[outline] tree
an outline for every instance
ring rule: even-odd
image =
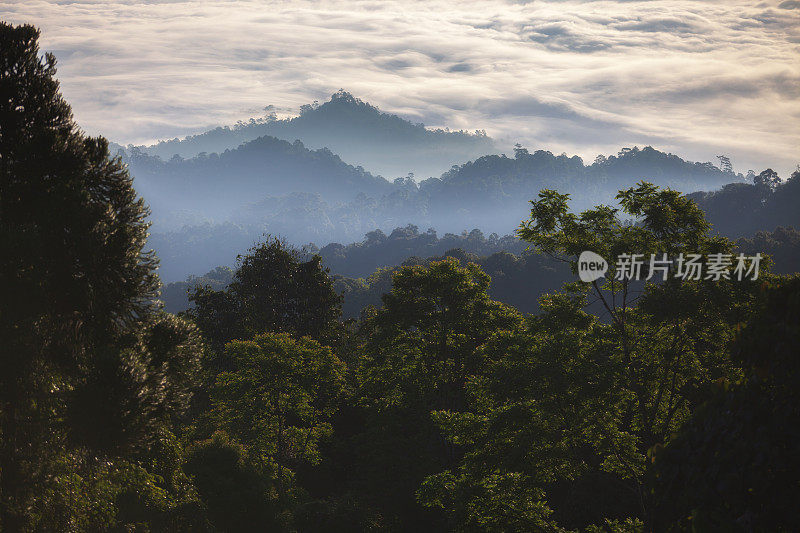
[[[720,163],[719,167],[722,171],[726,173],[733,174],[733,169],[731,161],[729,157],[725,155],[716,156]]]
[[[686,530],[767,531],[796,531],[800,526],[797,514],[789,511],[800,497],[797,474],[800,469],[800,414],[798,392],[800,385],[800,367],[797,356],[797,347],[800,343],[800,277],[771,279],[762,285],[758,301],[746,325],[741,329],[733,351],[734,359],[743,367],[744,376],[738,381],[720,381],[711,388],[708,397],[674,439],[663,447],[654,448],[652,455],[654,467],[650,477],[650,487],[656,507],[655,525],[661,530]]]
[[[769,192],[774,192],[781,182],[779,175],[775,171],[770,168],[768,168],[754,177],[754,185],[765,188]]]
[[[434,418],[450,442],[465,446],[464,458],[455,467],[428,478],[420,491],[421,502],[447,511],[457,528],[470,532],[490,523],[495,530],[511,530],[601,527],[608,520],[623,520],[613,527],[634,529],[652,521],[652,506],[645,484],[649,448],[664,443],[688,419],[707,384],[719,378],[736,378],[737,370],[726,355],[738,323],[748,314],[756,282],[682,280],[670,275],[667,281],[639,282],[616,278],[613,266],[599,281],[568,283],[560,293],[541,298],[543,314],[529,321],[525,333],[499,332],[481,349],[487,370],[468,387],[470,401],[466,409],[437,411]],[[576,273],[579,254],[587,249],[609,259],[624,253],[663,254],[673,259],[682,253],[730,253],[731,243],[709,234],[709,227],[697,205],[679,193],[644,184],[619,192],[620,210],[604,205],[574,215],[567,210],[568,196],[545,190],[532,204],[531,219],[520,227],[519,234],[537,249],[571,265]],[[584,308],[600,311],[596,317],[586,313]],[[635,218],[624,222],[622,215]]]
[[[338,320],[341,314],[341,297],[336,293],[318,255],[304,262],[299,253],[277,239],[271,239],[251,249],[248,254],[239,258],[240,263],[229,286],[221,292],[206,288],[198,288],[190,298],[196,304],[190,313],[216,352],[222,355],[224,345],[233,339],[248,339],[263,332],[285,332],[297,337],[308,336],[324,342],[335,342],[340,333]]]
[[[153,301],[158,284],[155,257],[143,249],[147,235],[147,211],[121,161],[109,158],[107,140],[85,136],[75,125],[70,108],[59,93],[53,54],[39,54],[37,29],[0,23],[0,244],[6,252],[0,260],[0,337],[5,345],[0,358],[0,528],[10,531],[45,528],[60,507],[73,523],[89,520],[95,511],[63,492],[79,479],[107,488],[101,474],[123,467],[129,455],[148,446],[157,430],[184,404],[187,381],[197,360],[198,345],[194,329],[180,319],[156,317]],[[93,506],[105,506],[112,517],[114,490],[99,492]],[[125,383],[110,403],[101,391],[111,382]],[[103,427],[108,420],[134,422],[131,427]]]
[[[320,460],[320,443],[330,437],[332,432],[331,418],[338,408],[344,389],[344,364],[326,347],[307,337],[295,340],[285,333],[260,334],[250,341],[233,341],[226,346],[226,352],[232,363],[232,369],[219,374],[212,394],[213,416],[218,426],[251,448],[255,463],[273,480],[282,503],[286,506],[293,491],[294,468],[306,464],[317,464]]]
[[[564,528],[583,528],[603,517],[625,517],[638,511],[637,493],[620,483],[620,479],[641,475],[641,465],[629,458],[634,455],[632,435],[617,424],[628,395],[616,386],[618,363],[602,355],[603,330],[596,317],[582,311],[585,302],[581,294],[559,294],[542,297],[542,315],[530,318],[522,331],[497,331],[480,350],[488,364],[483,373],[467,383],[468,405],[460,411],[435,411],[432,418],[449,440],[464,447],[464,456],[454,467],[426,478],[417,494],[421,503],[447,511],[453,531],[560,531]]]
[[[359,397],[365,411],[366,429],[356,440],[362,455],[360,487],[376,505],[389,514],[400,518],[403,529],[441,528],[440,515],[422,510],[416,503],[414,493],[424,477],[453,463],[459,455],[458,448],[444,440],[440,431],[432,422],[430,412],[442,409],[460,409],[465,403],[465,385],[472,375],[479,373],[485,362],[476,350],[498,329],[513,329],[521,320],[515,311],[489,298],[487,291],[491,279],[473,263],[461,268],[456,260],[449,259],[422,266],[403,267],[393,274],[391,292],[383,296],[383,307],[366,321],[361,332],[363,338]],[[391,486],[385,483],[386,478],[392,479]]]
[[[290,517],[278,504],[274,481],[264,472],[245,447],[221,431],[215,433],[211,438],[194,444],[189,449],[183,469],[190,475],[207,510],[208,517],[215,531],[234,532],[257,531],[287,531]]]
[[[103,346],[87,370],[82,383],[71,391],[66,417],[69,428],[70,442],[75,446],[81,446],[113,456],[123,456],[148,450],[153,438],[157,438],[188,409],[192,390],[199,382],[199,370],[202,341],[196,328],[186,321],[169,314],[162,313],[149,315],[136,329],[118,337],[112,346]]]

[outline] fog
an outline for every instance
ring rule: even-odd
[[[278,236],[295,245],[361,242],[365,234],[376,229],[386,232],[410,224],[444,234],[478,229],[487,234],[510,235],[528,215],[529,204],[543,188],[570,194],[571,207],[580,210],[601,203],[612,204],[617,191],[644,180],[685,192],[714,190],[726,183],[744,180],[742,175],[707,162],[695,163],[650,147],[621,147],[620,151],[587,163],[579,157],[516,146],[502,154],[494,153],[495,141],[486,135],[430,130],[381,111],[341,91],[321,106],[310,106],[295,120],[264,120],[152,146],[130,146],[118,151],[130,167],[137,189],[151,207],[152,234],[150,241],[161,260],[160,276],[167,283],[223,265],[232,265],[236,256],[267,234]],[[363,165],[354,165],[333,148],[344,150],[353,161],[371,161],[379,168],[402,168],[406,176],[389,179]],[[263,132],[304,135],[288,142]],[[422,180],[425,170],[450,169]]]

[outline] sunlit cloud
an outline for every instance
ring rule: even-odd
[[[184,135],[260,114],[266,105],[289,111],[343,88],[383,109],[432,126],[485,130],[509,147],[515,143],[593,158],[597,153],[613,153],[623,146],[650,144],[704,162],[721,153],[730,154],[738,171],[773,166],[784,174],[800,161],[800,3],[793,0],[759,2],[698,0],[475,2],[350,1],[268,2],[244,1],[52,1],[0,2],[0,17],[16,23],[29,22],[41,27],[43,48],[56,53],[63,90],[83,128],[124,144]]]

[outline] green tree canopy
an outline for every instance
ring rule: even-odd
[[[212,394],[213,416],[218,426],[242,442],[248,443],[257,462],[273,479],[281,498],[286,499],[293,488],[294,469],[301,465],[318,463],[320,459],[320,443],[332,435],[331,418],[338,408],[344,389],[345,366],[330,349],[307,337],[295,340],[285,333],[260,334],[250,341],[233,341],[226,346],[226,352],[232,363],[232,369],[219,374]]]
[[[285,332],[297,337],[308,336],[324,342],[334,342],[340,333],[338,320],[341,315],[341,296],[334,291],[332,282],[317,255],[304,262],[300,253],[277,239],[270,239],[239,258],[240,263],[229,286],[221,292],[206,288],[198,288],[191,297],[195,304],[190,313],[216,352],[221,354],[226,343],[235,339],[248,339],[265,332]]]
[[[575,282],[541,300],[542,315],[530,319],[524,332],[498,332],[481,350],[488,367],[480,377],[469,382],[469,404],[465,409],[435,411],[434,418],[450,442],[466,448],[458,467],[427,478],[418,495],[423,504],[448,511],[456,529],[467,531],[604,527],[610,519],[616,528],[635,528],[651,522],[652,506],[645,484],[649,449],[666,441],[688,419],[710,382],[720,378],[734,379],[739,372],[728,356],[737,323],[747,314],[758,282],[727,280],[685,280],[674,277],[646,282],[615,278],[613,261],[609,272],[593,283]],[[663,254],[731,252],[730,242],[712,236],[700,210],[681,194],[644,183],[619,193],[621,210],[603,205],[576,215],[567,211],[568,196],[545,190],[533,203],[531,218],[518,233],[541,251],[576,266],[579,254],[588,249],[610,260],[622,253]],[[586,313],[585,309],[597,309],[599,317]]]
[[[112,505],[122,485],[134,483],[144,490],[155,487],[154,478],[127,469],[129,454],[146,449],[169,419],[185,405],[186,391],[197,363],[198,339],[193,327],[178,319],[156,317],[153,301],[158,284],[154,255],[143,250],[147,234],[147,209],[132,187],[132,180],[120,160],[109,158],[107,140],[85,136],[76,126],[69,106],[60,95],[53,54],[39,54],[37,29],[0,23],[0,244],[5,252],[0,259],[0,332],[4,348],[0,354],[0,528],[9,531],[71,527],[87,529],[110,523],[97,517],[116,514]],[[93,496],[82,499],[73,495],[85,490]],[[121,386],[111,392],[111,383]]]
[[[189,449],[183,469],[190,475],[205,506],[214,531],[230,532],[259,531],[284,531],[288,529],[291,516],[279,504],[274,481],[259,465],[245,446],[231,439],[225,432],[217,432],[209,439],[195,443]]]
[[[498,329],[514,329],[520,322],[520,314],[488,297],[489,277],[473,264],[461,268],[457,260],[449,259],[422,266],[403,267],[393,274],[391,291],[383,297],[383,307],[367,320],[361,332],[365,340],[361,348],[360,395],[367,417],[366,431],[358,440],[363,451],[363,479],[374,502],[388,513],[404,516],[403,528],[441,527],[435,516],[418,509],[413,493],[425,476],[451,464],[458,457],[459,451],[444,439],[430,417],[432,411],[442,409],[459,409],[463,407],[465,386],[470,377],[480,372],[485,364],[477,349]],[[391,486],[383,482],[386,478],[393,479]]]

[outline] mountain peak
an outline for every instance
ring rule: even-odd
[[[498,151],[492,140],[484,135],[477,135],[462,131],[428,130],[420,123],[413,123],[394,114],[382,111],[377,107],[356,97],[343,88],[331,95],[329,100],[323,103],[316,102],[301,106],[299,116],[277,120],[276,116],[265,120],[254,120],[229,128],[216,128],[207,132],[180,140],[165,141],[149,147],[141,147],[141,151],[169,160],[175,153],[185,157],[192,157],[202,152],[219,153],[266,135],[291,142],[300,138],[306,146],[313,149],[326,147],[349,163],[369,169],[372,173],[390,177],[406,176],[410,172],[423,177],[438,176],[456,164]]]
[[[384,114],[376,107],[354,96],[344,89],[340,89],[336,93],[332,94],[329,100],[321,104],[315,101],[313,104],[307,104],[300,107],[300,116],[307,118],[315,115],[319,116],[333,113],[342,112],[350,114],[354,112],[361,114],[379,116]]]
[[[365,103],[363,101],[355,97],[350,93],[341,87],[337,92],[332,95],[329,102],[335,102],[347,103],[357,105],[362,105]]]

